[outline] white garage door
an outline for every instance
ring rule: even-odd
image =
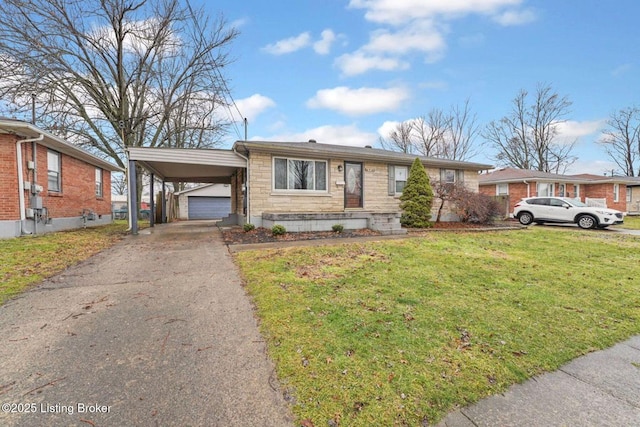
[[[231,210],[231,201],[229,197],[198,197],[192,196],[188,198],[188,216],[190,220],[199,219],[218,219],[228,216]]]

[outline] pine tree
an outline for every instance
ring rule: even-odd
[[[433,198],[433,191],[431,186],[429,177],[420,159],[416,158],[411,167],[407,182],[400,197],[401,202],[400,207],[403,211],[401,218],[401,224],[407,227],[414,228],[428,228],[433,225],[430,221]]]

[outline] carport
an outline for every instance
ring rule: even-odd
[[[137,180],[136,163],[151,173],[150,188],[150,194],[154,195],[154,182],[156,178],[162,182],[163,223],[167,221],[165,201],[165,182],[213,183],[232,184],[232,195],[235,190],[231,177],[240,169],[245,170],[247,166],[247,159],[233,150],[215,149],[192,149],[129,147],[127,151],[129,162],[128,179],[130,183],[128,197],[130,206],[135,206],[137,198]],[[138,214],[137,209],[129,209],[131,230],[133,234],[137,234],[137,228]],[[151,226],[154,225],[155,203],[152,195],[151,200]],[[246,194],[248,186],[244,182]]]

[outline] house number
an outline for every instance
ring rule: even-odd
[[[369,168],[365,168],[365,172],[373,172],[371,173],[375,172],[375,169]]]

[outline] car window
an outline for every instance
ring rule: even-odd
[[[527,202],[530,204],[535,205],[549,205],[549,199],[547,198],[537,198],[533,199],[531,199]]]
[[[554,207],[562,207],[564,206],[566,202],[562,201],[564,200],[556,199],[550,199],[550,205]]]

